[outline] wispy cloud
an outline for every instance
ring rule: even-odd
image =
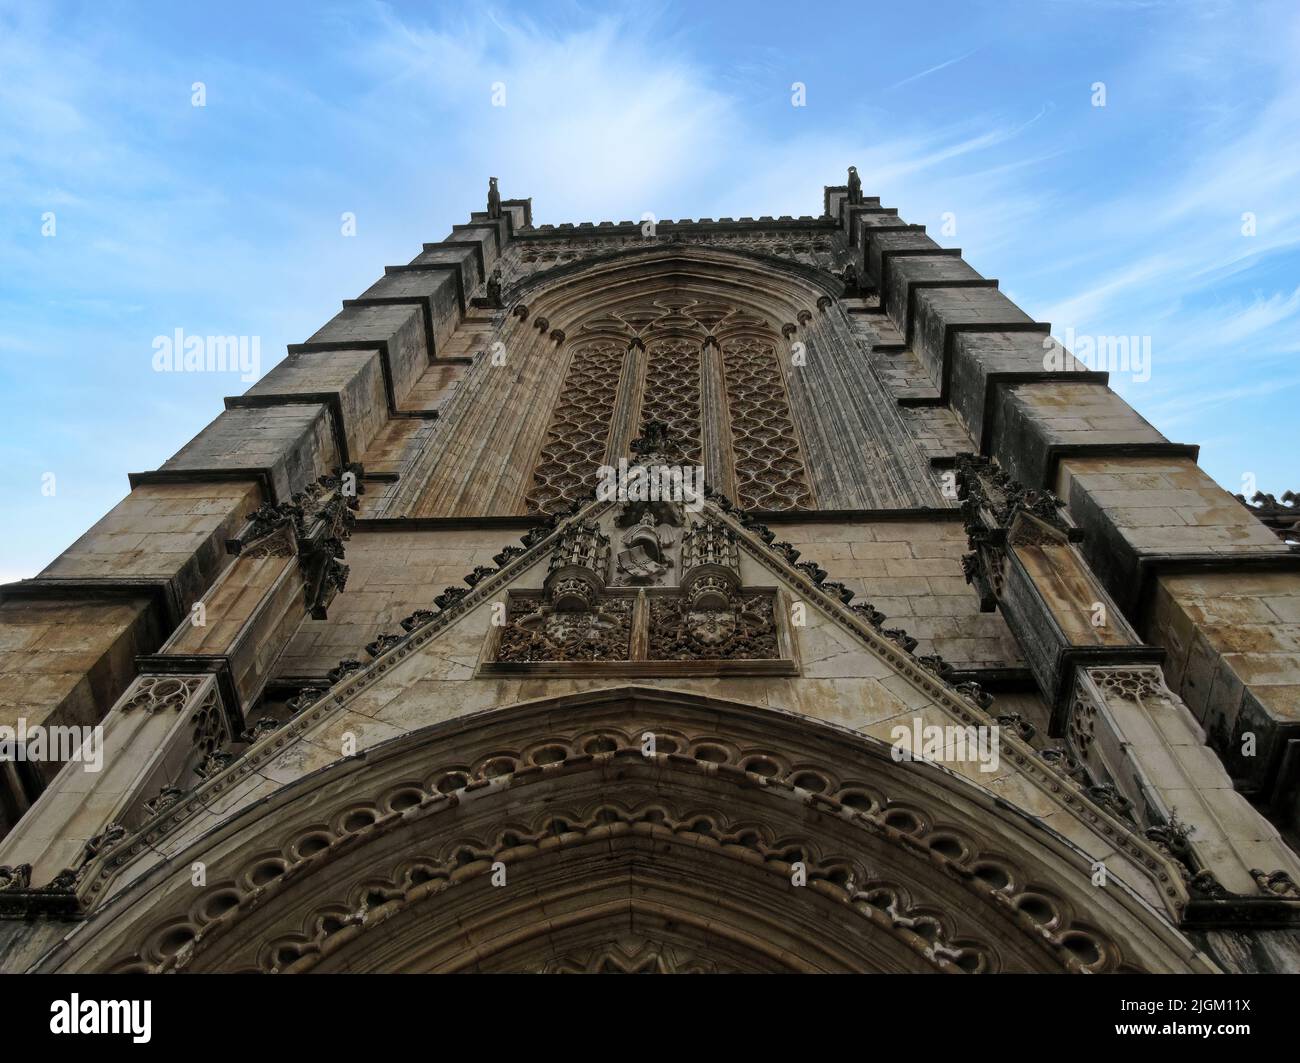
[[[385,263],[404,261],[482,202],[489,173],[501,177],[505,194],[532,196],[538,221],[817,213],[824,188],[857,164],[867,188],[964,255],[1039,318],[1099,334],[1151,334],[1156,362],[1148,384],[1115,383],[1158,428],[1207,443],[1202,460],[1225,480],[1250,467],[1277,492],[1292,484],[1296,325],[1300,312],[1300,154],[1300,17],[1288,4],[1054,5],[1028,22],[1017,4],[978,14],[957,1],[932,11],[882,8],[871,31],[898,44],[878,63],[864,65],[857,4],[823,16],[844,35],[804,34],[805,15],[782,4],[625,6],[595,16],[581,4],[429,12],[394,4],[289,8],[232,4],[230,22],[180,6],[143,13],[69,5],[52,9],[0,1],[0,174],[10,207],[0,226],[0,389],[8,431],[0,442],[8,489],[6,542],[16,571],[34,572],[125,493],[125,471],[159,465],[244,385],[210,377],[162,377],[149,371],[150,337],[175,329],[261,335],[268,364],[372,282]],[[42,471],[59,472],[58,498],[39,495]],[[808,107],[792,107],[788,85],[807,82]],[[207,83],[208,107],[190,107],[190,84]],[[1107,82],[1108,106],[1091,107],[1090,84]],[[39,237],[44,212],[58,215],[58,238]],[[340,236],[341,212],[357,215],[357,237]],[[506,106],[491,105],[496,82],[504,86]]]
[[[975,54],[979,49],[973,49],[946,61],[930,67],[894,83],[888,87],[886,91],[890,91],[919,80],[962,61]]]

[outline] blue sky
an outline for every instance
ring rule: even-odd
[[[247,386],[231,374],[154,372],[153,338],[174,333],[260,336],[263,372],[381,274],[482,207],[487,175],[499,175],[504,196],[533,196],[536,222],[818,214],[824,186],[858,165],[865,188],[949,245],[1057,334],[1150,336],[1151,379],[1112,378],[1119,392],[1172,440],[1202,444],[1202,466],[1233,492],[1250,473],[1263,491],[1300,489],[1296,446],[1300,280],[1300,4],[1139,0],[857,3],[507,4],[37,4],[0,1],[0,452],[5,490],[0,580],[33,575],[127,493],[127,472],[158,467]],[[791,106],[793,82],[806,85],[806,107]],[[492,83],[505,83],[506,106],[492,107]],[[192,106],[193,83],[205,83],[206,106]],[[344,211],[356,215],[356,235],[342,236]]]

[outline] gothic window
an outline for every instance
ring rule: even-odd
[[[588,495],[594,486],[597,468],[603,463],[617,396],[625,347],[610,338],[583,342],[575,351],[534,472],[533,484],[525,499],[529,512],[555,512]]]
[[[701,405],[701,342],[697,339],[683,337],[651,341],[647,349],[647,365],[642,420],[659,420],[668,424],[671,435],[680,449],[684,464],[703,465]]]
[[[729,339],[723,346],[723,365],[736,483],[737,502],[741,507],[774,510],[813,507],[813,501],[773,341],[752,337]]]
[[[598,467],[626,442],[627,424],[610,444],[617,410],[626,410],[641,425],[650,420],[665,422],[683,463],[704,467],[709,483],[733,496],[743,508],[778,510],[816,507],[778,357],[778,338],[763,318],[725,303],[670,296],[605,312],[585,326],[601,330],[600,338],[577,338],[560,399],[554,412],[524,501],[529,512],[555,513],[592,494]],[[729,468],[708,469],[704,453],[719,453],[730,456]],[[629,360],[626,352],[634,347],[641,351]],[[705,392],[718,396],[706,403]],[[633,370],[622,371],[626,360]]]

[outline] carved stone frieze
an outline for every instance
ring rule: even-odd
[[[575,237],[529,240],[512,247],[505,257],[504,280],[507,287],[516,287],[541,270],[572,264],[630,248],[685,244],[761,254],[832,273],[840,272],[845,252],[837,246],[832,234],[822,231],[778,230],[754,230],[742,232],[676,233],[654,236],[623,234],[589,238]]]

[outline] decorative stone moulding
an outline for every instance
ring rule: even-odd
[[[327,607],[346,584],[349,570],[342,562],[345,541],[350,538],[359,505],[359,495],[364,493],[364,469],[360,463],[350,463],[342,469],[318,479],[284,503],[264,505],[253,513],[241,534],[225,542],[228,553],[244,556],[289,556],[296,551],[303,576],[307,609],[313,619],[327,619]]]
[[[280,972],[420,964],[429,969],[523,969],[586,952],[548,932],[524,957],[518,935],[474,931],[494,946],[467,954],[462,944],[466,926],[482,929],[483,893],[498,859],[527,876],[544,898],[570,896],[589,852],[627,857],[627,874],[608,881],[655,903],[637,912],[638,925],[657,911],[699,912],[697,883],[719,898],[707,926],[729,943],[767,939],[753,919],[793,935],[777,967],[803,970],[1076,971],[1212,971],[1192,944],[1116,879],[1104,894],[1090,885],[1088,857],[1049,832],[1045,836],[964,780],[927,764],[896,764],[883,743],[814,721],[689,694],[625,687],[499,709],[468,730],[453,721],[408,734],[299,780],[251,808],[226,830],[205,832],[176,858],[228,870],[196,891],[187,878],[156,870],[122,890],[116,907],[92,915],[91,946],[68,938],[40,960],[39,970],[141,972],[226,970]],[[791,893],[788,880],[795,860],[807,867],[809,889]],[[639,875],[637,865],[660,866],[667,891]],[[656,736],[656,749],[647,756],[642,733]]]

